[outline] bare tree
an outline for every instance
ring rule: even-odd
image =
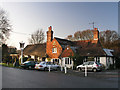
[[[109,30],[104,31],[100,32],[100,41],[104,48],[110,48],[116,45],[113,44],[115,44],[115,40],[116,42],[119,38],[118,33],[115,31]]]
[[[88,29],[89,30],[79,31],[75,32],[74,35],[75,40],[91,40],[93,37],[93,32],[92,31]]]
[[[39,29],[36,31],[32,34],[31,33],[31,38],[29,38],[29,43],[32,44],[39,44],[44,42],[45,37],[44,33],[42,29],[40,31]]]
[[[9,33],[11,30],[11,26],[9,22],[8,17],[5,11],[1,8],[0,9],[0,43],[5,43],[6,41],[9,37],[10,33]]]
[[[75,40],[80,40],[81,36],[81,31],[78,31],[74,33],[74,36]]]
[[[100,32],[100,36],[99,34],[100,38],[101,43],[108,43],[118,40],[119,37],[117,32],[115,31],[109,30],[104,31]],[[78,31],[74,33],[74,37],[72,37],[76,40],[92,40],[93,38],[93,31],[88,29],[89,30]]]
[[[93,34],[92,30],[88,30],[90,29],[82,31],[82,35],[84,36],[82,36],[84,40],[92,40],[93,38]]]
[[[119,37],[117,32],[115,31],[109,30],[104,31],[100,32],[100,40],[105,43],[108,43],[109,41],[109,43],[114,41],[118,39]]]
[[[73,36],[72,35],[68,35],[66,38],[67,40],[71,40],[72,41],[73,40]]]

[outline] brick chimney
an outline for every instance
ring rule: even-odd
[[[53,35],[52,26],[50,26],[49,28],[48,26],[47,37],[47,42],[51,42],[53,39]]]
[[[99,40],[99,33],[98,28],[94,28],[93,33],[93,38],[92,43],[97,43]]]

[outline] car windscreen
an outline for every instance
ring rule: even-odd
[[[89,64],[89,62],[85,62],[82,64],[87,65]]]
[[[48,65],[52,65],[52,63],[50,62],[45,63]]]
[[[44,62],[40,62],[42,63],[38,63],[41,65],[47,64]]]
[[[23,62],[25,63],[29,63],[31,61],[25,61],[27,62]]]
[[[37,62],[35,62],[35,64],[40,64]]]
[[[89,65],[93,65],[95,63],[93,62],[89,62]]]
[[[101,63],[97,62],[96,63],[96,64],[101,65]]]

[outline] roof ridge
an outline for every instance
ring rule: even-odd
[[[40,45],[47,44],[45,43],[40,43],[38,44],[30,44],[26,45],[29,46]]]
[[[58,39],[69,41],[72,42],[72,41],[65,39],[60,38],[56,37],[53,38]]]

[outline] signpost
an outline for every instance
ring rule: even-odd
[[[67,69],[66,64],[64,68],[65,68],[65,75],[67,73]]]
[[[21,65],[23,62],[23,54],[24,44],[26,43],[20,42],[20,46],[21,52]]]
[[[49,73],[50,71],[50,64],[49,66]]]
[[[85,65],[85,77],[87,77],[87,65]]]
[[[61,65],[61,71],[63,71],[63,67]]]
[[[60,58],[61,60],[60,59],[61,63],[61,71],[63,71],[62,60],[62,58]]]

